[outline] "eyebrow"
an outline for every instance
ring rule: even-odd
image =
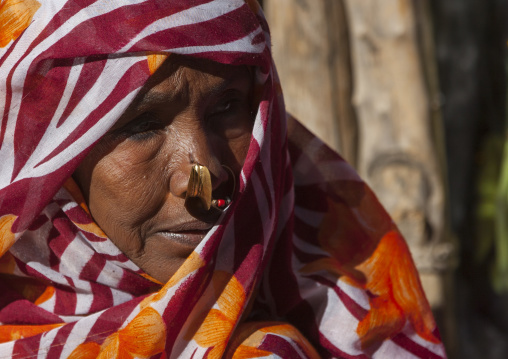
[[[248,71],[243,72],[243,71],[239,69],[237,74],[235,73],[234,75],[224,79],[210,88],[209,93],[211,95],[215,95],[220,93],[224,91],[224,90],[237,82],[240,84],[244,81],[248,81],[249,85],[252,83],[252,79]],[[163,91],[158,91],[153,87],[134,105],[137,109],[141,108],[145,105],[153,103],[162,103],[171,99],[168,97],[168,93]],[[174,73],[177,77],[176,81],[177,85],[171,93],[178,93],[181,89],[182,80],[180,82],[180,74]]]

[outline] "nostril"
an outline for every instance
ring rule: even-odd
[[[232,170],[229,166],[222,165],[222,170],[221,172],[222,176],[221,180],[217,186],[213,190],[212,194],[212,198],[218,201],[225,201],[228,205],[233,198],[236,190],[236,180],[237,182],[236,176]]]
[[[213,190],[214,190],[220,187],[226,182],[229,180],[231,175],[234,175],[231,169],[225,165],[221,165],[219,168],[218,174],[216,177],[213,172],[211,172],[212,178],[212,184]]]
[[[169,180],[169,190],[171,194],[175,197],[185,199],[187,195],[187,191],[190,171],[183,171],[177,170],[172,173]]]

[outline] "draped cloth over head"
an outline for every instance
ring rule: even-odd
[[[287,115],[271,54],[268,27],[255,0],[4,0],[0,2],[0,314],[0,358],[173,358],[268,357],[297,358],[338,357],[343,358],[394,357],[445,358],[435,324],[405,242],[368,187],[339,156]],[[84,157],[126,109],[160,61],[158,55],[170,53],[197,56],[227,64],[252,66],[261,93],[250,146],[240,177],[240,193],[228,211],[167,283],[157,283],[120,252],[93,221],[80,191],[70,176]]]

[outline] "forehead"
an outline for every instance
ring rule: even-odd
[[[171,54],[157,70],[147,83],[148,85],[156,83],[170,77],[181,75],[184,72],[197,76],[209,76],[226,79],[237,76],[243,73],[249,74],[249,69],[245,66],[237,66],[224,64],[201,58]]]
[[[172,54],[168,58],[147,81],[126,111],[112,128],[114,130],[129,121],[132,117],[157,105],[178,101],[178,103],[198,101],[207,96],[217,94],[229,88],[233,88],[248,92],[252,84],[251,70],[246,66],[237,66],[218,63],[210,60]]]
[[[215,62],[209,60],[177,55],[171,55],[160,67],[146,83],[136,100],[157,100],[161,95],[167,102],[172,96],[183,95],[191,95],[197,91],[214,92],[230,85],[239,86],[249,84],[251,78],[249,70],[246,66],[239,66],[227,65]]]

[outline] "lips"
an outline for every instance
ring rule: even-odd
[[[195,248],[203,239],[206,236],[213,225],[212,224],[198,221],[194,221],[180,224],[167,229],[163,229],[156,231],[157,234],[162,236],[165,238],[178,243],[185,246]]]
[[[168,239],[183,245],[194,248],[202,241],[208,232],[209,231],[186,231],[184,232],[159,232],[159,234]]]

